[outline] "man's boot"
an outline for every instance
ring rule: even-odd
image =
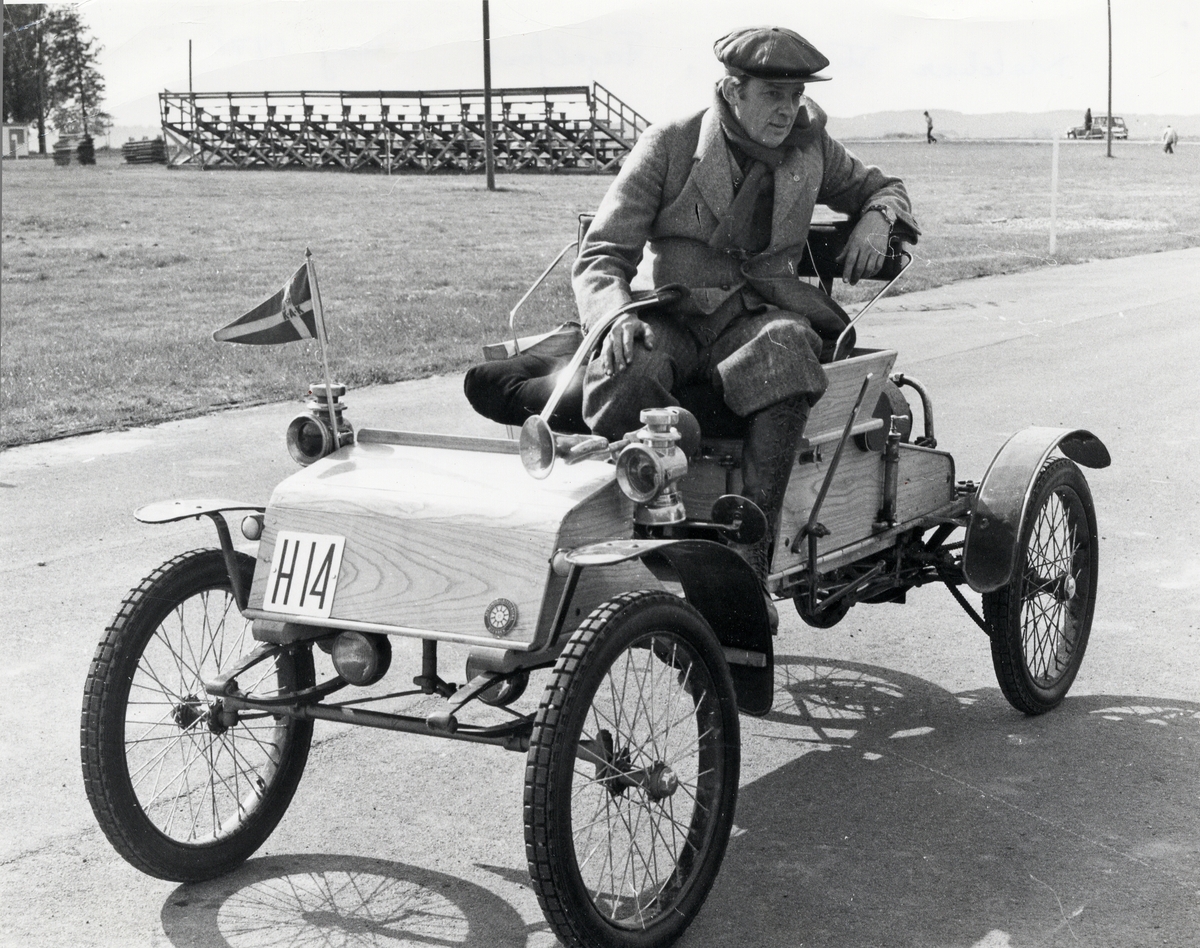
[[[770,564],[771,546],[787,486],[808,416],[809,404],[806,395],[791,396],[751,415],[749,429],[744,437],[742,461],[743,495],[757,505],[767,517],[767,531],[763,538],[754,544],[730,544],[753,569],[763,591],[772,631],[778,626],[778,614],[766,587]]]

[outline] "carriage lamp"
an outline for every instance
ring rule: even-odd
[[[331,658],[338,675],[353,685],[366,687],[377,682],[386,674],[392,657],[390,641],[386,635],[348,630],[339,633],[332,643]]]
[[[688,468],[686,455],[679,444],[682,437],[678,428],[682,412],[676,408],[643,409],[639,417],[644,426],[634,434],[634,440],[620,452],[616,464],[617,481],[622,492],[636,504],[635,522],[644,525],[658,525],[676,523],[686,519],[686,512],[678,485]]]
[[[305,403],[305,411],[293,418],[289,424],[286,437],[289,453],[301,466],[307,466],[330,454],[339,447],[352,443],[354,439],[353,427],[343,417],[344,404],[338,400],[346,394],[346,385],[332,384],[327,395],[325,383],[311,384]],[[331,401],[333,406],[332,419],[330,408]]]

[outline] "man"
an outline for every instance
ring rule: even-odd
[[[927,128],[927,143],[936,143],[937,139],[933,135],[933,121],[929,112],[925,110],[924,115]]]
[[[1178,141],[1178,137],[1177,133],[1169,123],[1165,128],[1162,139],[1164,146],[1164,152],[1170,154],[1174,154],[1174,147]]]
[[[807,83],[823,81],[828,60],[797,33],[779,27],[736,30],[716,42],[713,50],[726,69],[710,108],[691,117],[647,128],[601,203],[577,258],[572,280],[585,328],[632,299],[630,285],[647,245],[652,249],[654,285],[680,284],[688,289],[687,299],[666,311],[623,316],[612,327],[585,373],[583,413],[595,433],[614,439],[638,427],[641,408],[679,404],[673,393],[686,383],[708,382],[745,422],[742,493],[764,510],[773,529],[810,407],[824,392],[826,381],[819,355],[846,325],[845,313],[819,290],[794,278],[795,262],[803,251],[816,202],[860,218],[838,263],[851,284],[880,271],[893,229],[910,241],[919,234],[902,181],[861,162],[826,134],[826,114],[804,94]],[[740,550],[765,585],[769,563],[769,538]]]

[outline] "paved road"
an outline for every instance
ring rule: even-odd
[[[864,343],[900,348],[899,365],[934,391],[940,444],[955,453],[961,477],[979,477],[1006,435],[1028,423],[1088,427],[1109,443],[1114,467],[1090,474],[1101,527],[1101,584],[1091,645],[1071,697],[1056,713],[1031,721],[1008,709],[995,686],[986,641],[941,589],[914,592],[907,606],[858,606],[835,630],[815,631],[784,615],[775,713],[765,720],[743,719],[744,769],[735,837],[713,894],[681,945],[956,946],[1200,944],[1200,502],[1193,483],[1199,466],[1200,251],[1192,250],[973,281],[882,302],[862,334]],[[0,715],[0,945],[226,945],[553,945],[525,879],[520,807],[524,761],[515,755],[400,735],[317,726],[319,741],[292,809],[258,856],[236,874],[206,885],[183,887],[143,877],[117,858],[94,824],[79,778],[77,723],[82,685],[95,643],[123,595],[161,560],[213,539],[203,525],[142,526],[128,515],[142,503],[169,497],[215,495],[264,500],[273,484],[294,470],[281,439],[295,405],[273,405],[142,429],[12,449],[1,454],[4,635],[10,653],[0,672],[9,696]],[[355,424],[488,434],[496,427],[469,414],[456,377],[352,391],[349,411]]]

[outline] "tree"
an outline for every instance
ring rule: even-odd
[[[53,103],[47,95],[48,64],[46,57],[45,19],[48,8],[39,4],[4,4],[3,121],[18,123],[36,123],[38,127],[39,151],[45,153],[45,132],[46,120]]]
[[[51,126],[61,134],[79,135],[84,133],[82,108],[73,103],[68,105],[56,107],[51,116]],[[103,136],[111,129],[113,122],[110,114],[102,110],[89,110],[87,112],[87,134],[95,136]]]
[[[108,116],[99,110],[106,84],[95,63],[102,49],[92,37],[85,37],[85,29],[77,9],[69,7],[56,7],[46,14],[46,29],[49,39],[47,57],[51,72],[48,88],[55,103],[54,126],[61,132],[80,131],[86,136],[94,132],[103,133]]]
[[[40,153],[45,153],[45,128],[48,123],[62,133],[103,133],[111,124],[111,118],[100,109],[106,84],[96,64],[102,48],[89,36],[77,9],[72,7],[52,7],[41,4],[4,4],[3,116],[5,121],[38,123]]]

